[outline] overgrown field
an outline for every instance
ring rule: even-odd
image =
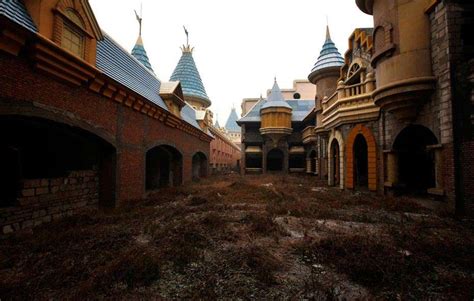
[[[310,300],[397,299],[405,300],[434,299],[472,300],[474,296],[474,222],[468,219],[459,220],[436,208],[434,201],[384,198],[368,193],[356,193],[329,188],[307,176],[229,176],[215,177],[178,188],[164,190],[146,199],[110,212],[86,211],[79,215],[24,232],[0,238],[0,300],[63,299],[274,299]]]

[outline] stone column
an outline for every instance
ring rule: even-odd
[[[436,195],[444,195],[444,188],[443,169],[443,165],[442,146],[443,145],[439,144],[437,145],[433,145],[427,146],[427,151],[435,153],[434,154],[435,163],[434,161],[435,176],[435,187],[433,188],[428,189],[428,193]]]
[[[312,173],[311,166],[311,158],[307,158],[306,161],[306,173]]]
[[[398,176],[398,154],[394,151],[385,151],[386,157],[386,182],[385,184],[389,186],[393,186],[397,184],[399,179]]]
[[[319,166],[318,164],[319,162],[317,156],[315,159],[314,157],[314,162],[315,166],[314,173],[316,175],[318,174],[318,170]]]

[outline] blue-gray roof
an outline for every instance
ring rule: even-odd
[[[186,104],[185,105],[181,111],[181,116],[183,120],[184,120],[195,127],[199,129],[201,129],[196,119],[196,112],[190,105]]]
[[[168,111],[167,107],[159,95],[161,82],[152,72],[147,69],[135,58],[125,50],[116,42],[105,33],[103,41],[97,41],[97,46],[96,67],[106,75],[133,91],[155,104]],[[21,26],[33,32],[37,32],[37,28],[31,18],[22,2],[18,0],[0,0],[0,14],[6,17]],[[195,118],[195,111],[187,104],[181,111],[182,119],[197,128],[201,129]]]
[[[97,68],[105,74],[133,91],[157,105],[167,110],[167,107],[159,95],[159,93],[161,82],[137,60],[121,47],[112,39],[108,35],[104,34],[104,39],[97,42],[97,51],[96,64]]]
[[[286,102],[292,109],[292,122],[302,122],[305,118],[314,108],[315,104],[314,100],[287,100]],[[261,122],[260,112],[261,108],[267,101],[262,99],[243,117],[237,122],[241,123],[254,122]]]
[[[141,63],[148,69],[152,72],[154,72],[151,65],[146,51],[144,47],[140,36],[137,41],[137,42],[132,50],[131,54]]]
[[[231,112],[227,120],[225,127],[229,132],[240,132],[241,130],[239,125],[237,124],[238,116],[236,112],[235,108],[232,108]]]
[[[329,27],[327,30],[326,39],[319,56],[316,62],[311,71],[311,73],[328,68],[336,67],[340,67],[344,64],[344,60],[334,43],[331,39],[329,32]]]
[[[291,108],[287,102],[285,100],[276,80],[275,78],[274,84],[266,102],[262,105],[261,109],[269,108],[274,107],[272,108],[278,107]]]
[[[181,57],[169,81],[180,81],[183,91],[184,96],[196,97],[203,100],[206,103],[210,105],[211,103],[209,97],[208,97],[198,70],[194,61],[191,50],[189,48],[185,48]]]
[[[21,0],[0,0],[0,15],[2,15],[32,32],[37,32],[37,28],[26,9]]]

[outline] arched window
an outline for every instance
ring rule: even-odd
[[[81,58],[84,58],[85,42],[85,37],[82,31],[84,29],[84,25],[80,17],[74,10],[70,9],[66,9],[65,14],[67,18],[64,19],[63,26],[61,42],[61,46],[73,54]]]

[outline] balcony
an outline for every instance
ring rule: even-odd
[[[322,105],[323,110],[321,116],[322,126],[326,129],[349,123],[364,122],[377,119],[379,115],[379,107],[376,106],[372,97],[372,93],[375,89],[375,79],[373,74],[369,74],[366,80],[362,83],[351,85],[346,85],[341,81],[338,85],[336,92],[328,98],[324,98]]]
[[[314,129],[315,129],[315,126],[307,126],[303,131],[302,136],[303,142],[304,144],[308,144],[313,142],[316,141],[316,137]]]

